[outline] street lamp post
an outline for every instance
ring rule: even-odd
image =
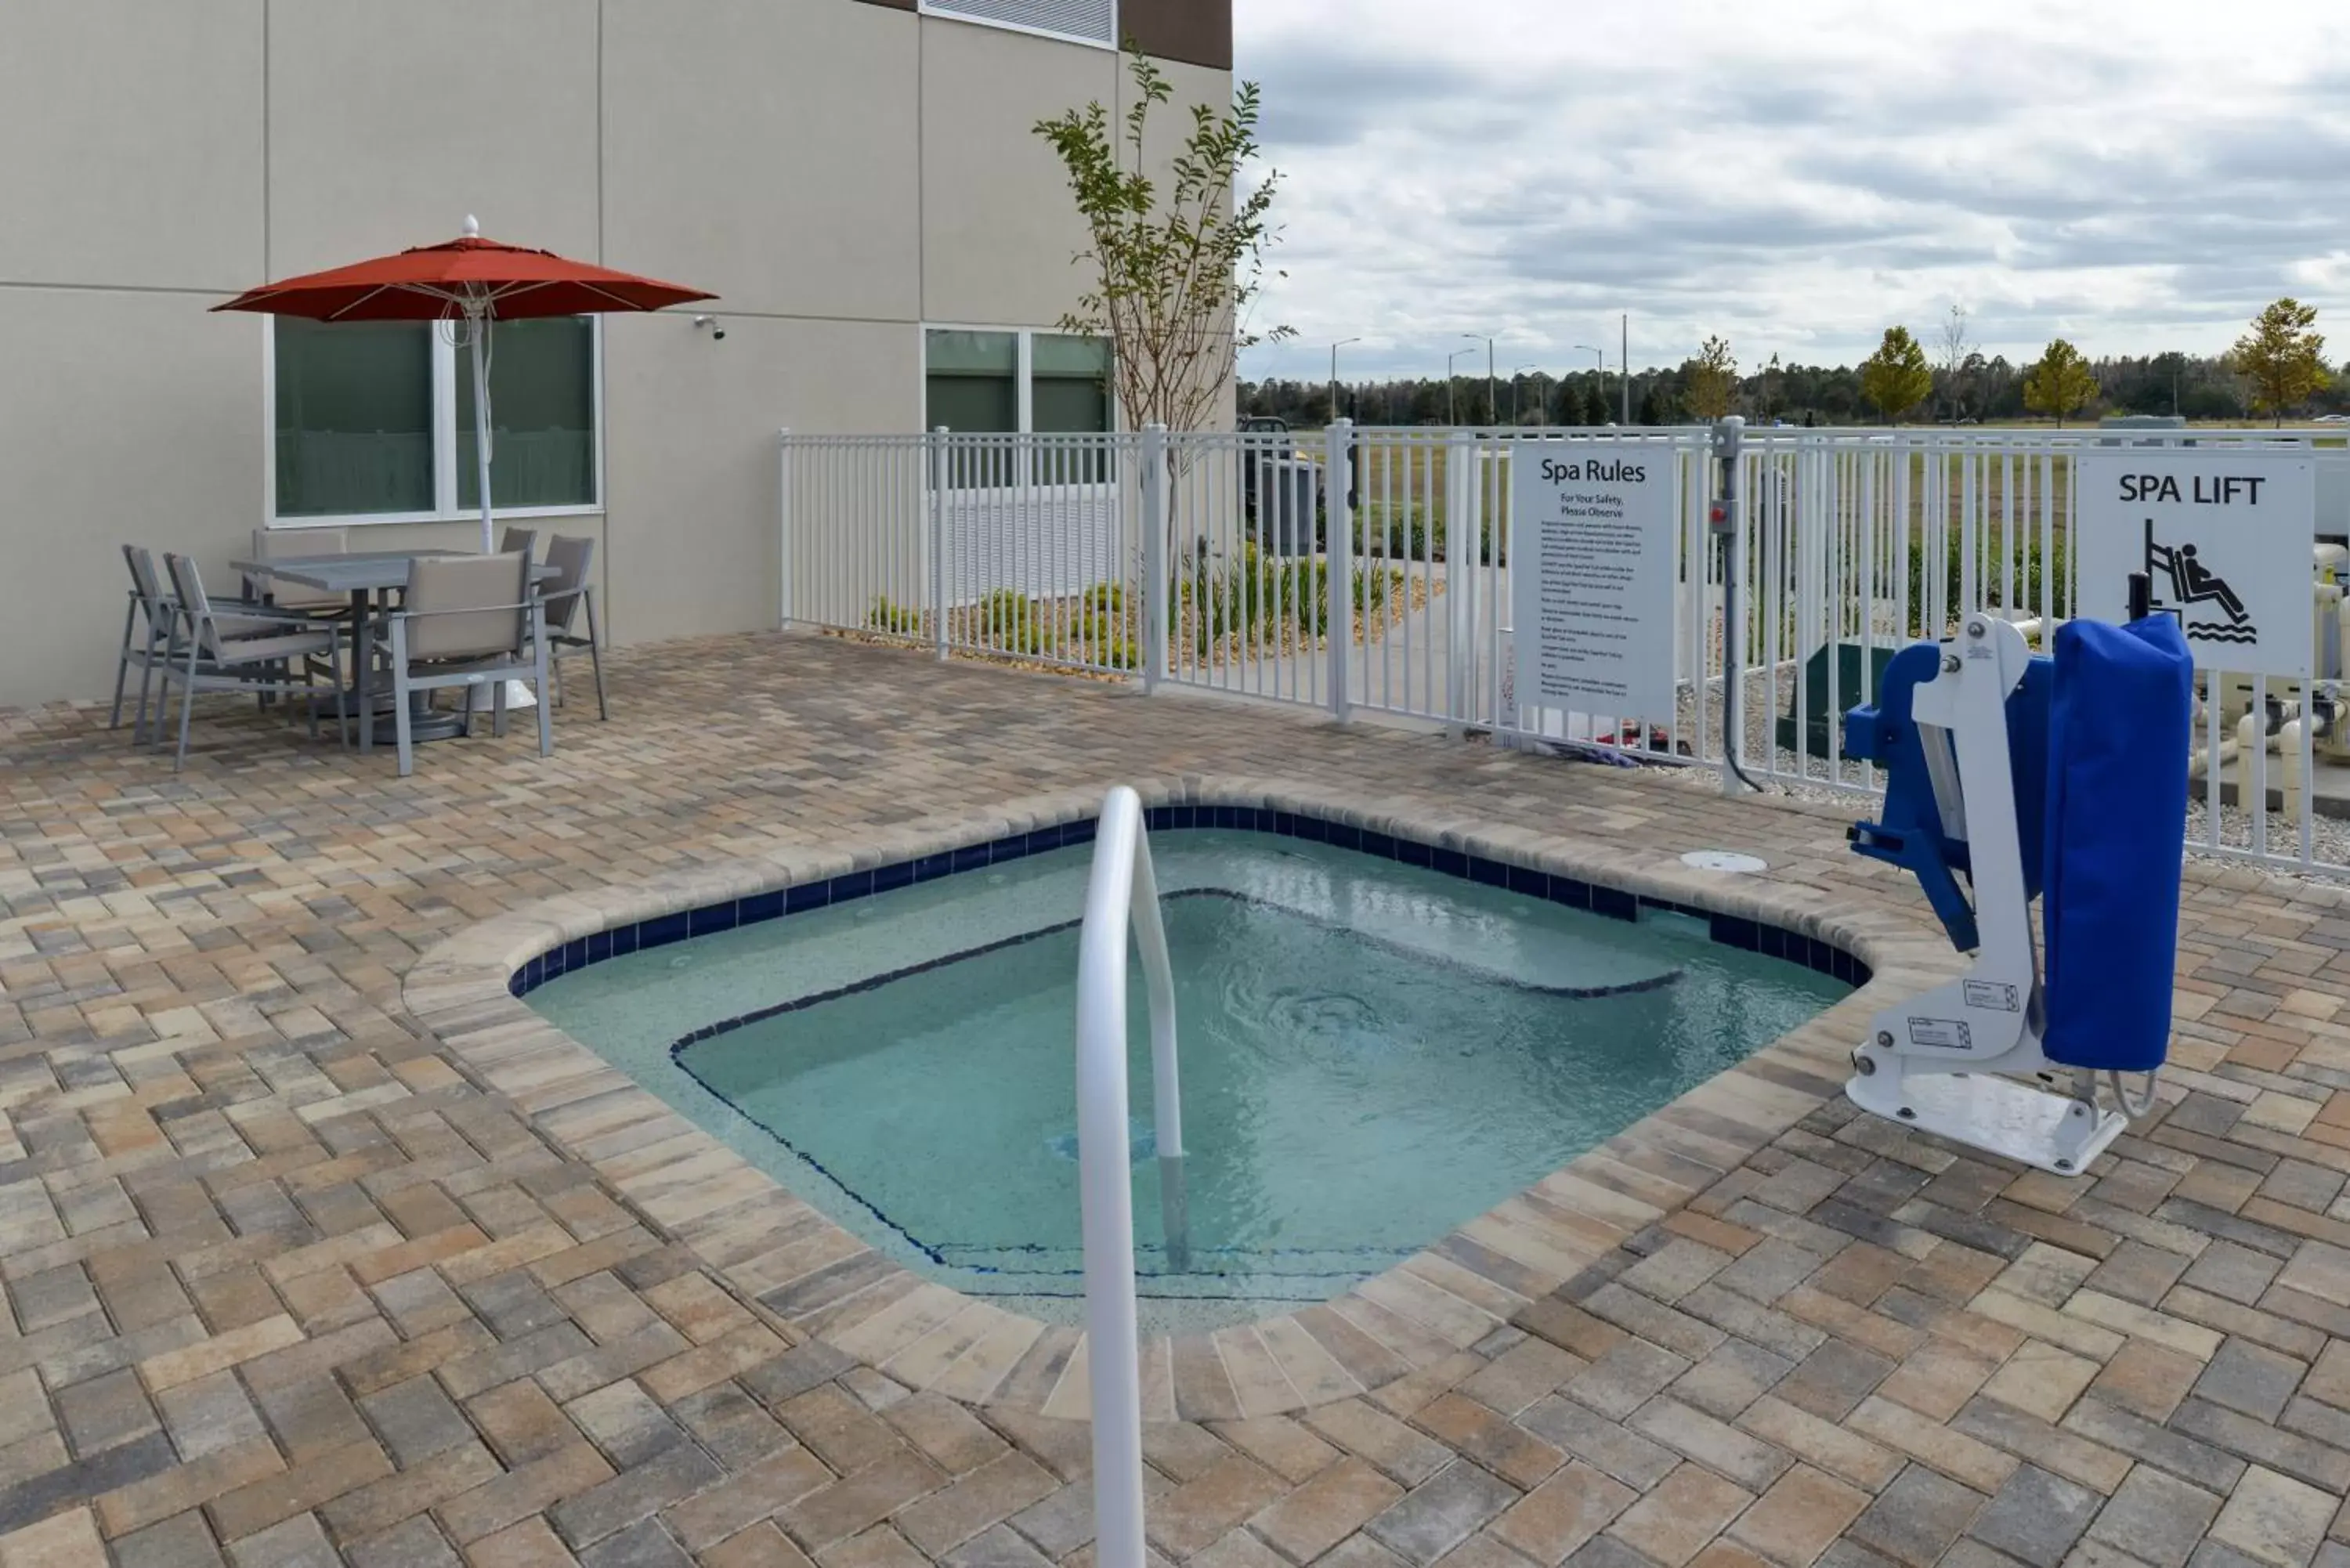
[[[1599,407],[1603,423],[1606,407],[1605,357],[1604,349],[1589,345],[1574,345],[1578,351],[1589,351],[1595,354],[1599,382]]]
[[[1329,386],[1330,399],[1328,422],[1334,424],[1340,416],[1338,399],[1338,348],[1363,341],[1359,336],[1333,343],[1331,347],[1331,363]]]
[[[1498,381],[1494,347],[1495,339],[1491,336],[1475,333],[1462,333],[1462,337],[1473,342],[1482,341],[1487,347],[1489,365],[1489,400],[1487,410],[1489,421],[1498,422]]]
[[[1454,396],[1455,365],[1459,358],[1473,353],[1473,349],[1461,349],[1448,356],[1447,371],[1448,424],[1458,426],[1457,409]]]

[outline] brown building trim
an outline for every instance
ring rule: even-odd
[[[1229,71],[1232,64],[1232,0],[1120,0],[1118,15],[1124,42],[1131,41],[1141,52],[1151,57]],[[910,12],[917,10],[917,0],[858,0],[862,3]]]
[[[1123,34],[1145,55],[1230,71],[1233,61],[1232,0],[1120,0],[1118,16]]]

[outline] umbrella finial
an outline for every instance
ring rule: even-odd
[[[481,234],[480,225],[477,217],[468,213],[464,221],[463,230],[463,236],[467,238],[479,238]]]

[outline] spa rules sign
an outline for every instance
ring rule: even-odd
[[[1675,523],[1669,448],[1625,442],[1573,442],[1523,439],[1513,443],[1510,564],[1513,592],[1516,703],[1522,708],[1554,708],[1591,715],[1671,723],[1674,714]]]
[[[2149,577],[2152,612],[2178,618],[2196,668],[2236,673],[2307,677],[2312,660],[2311,550],[2315,526],[2314,462],[2304,455],[2216,448],[2189,450],[2129,447],[2083,451],[2074,462],[2079,535],[2078,614],[2117,623],[2126,618],[2129,576],[2142,572]]]

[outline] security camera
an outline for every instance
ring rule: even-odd
[[[715,317],[704,314],[696,316],[693,319],[693,326],[697,328],[706,328],[710,330],[713,341],[723,341],[727,334],[723,327],[719,325]]]

